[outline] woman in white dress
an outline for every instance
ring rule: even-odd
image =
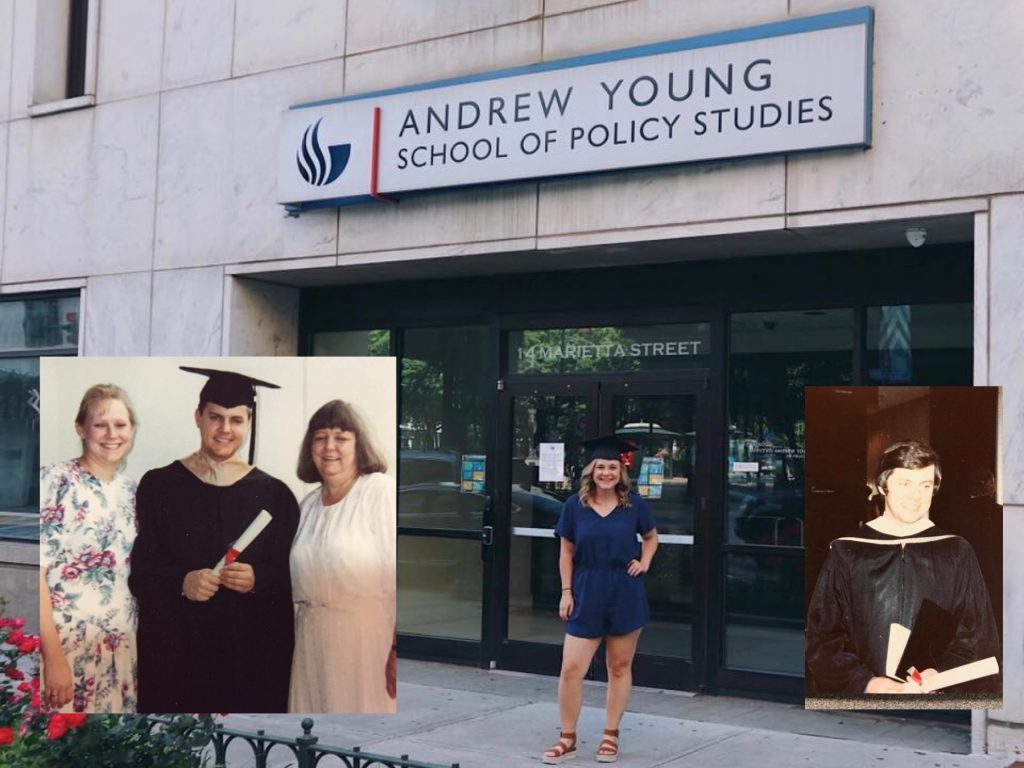
[[[296,628],[289,698],[289,712],[343,712],[384,713],[396,710],[396,485],[386,473],[386,462],[373,444],[363,422],[351,405],[336,399],[325,404],[311,418],[300,451],[297,476],[305,482],[321,482],[321,486],[302,500],[298,530],[291,550],[290,561]]]
[[[42,702],[47,710],[66,712],[129,713],[136,709],[136,604],[128,588],[129,556],[136,536],[135,483],[118,471],[133,443],[136,419],[125,392],[114,384],[93,385],[82,398],[74,425],[82,444],[82,453],[78,458],[49,465],[41,470],[40,497],[40,645],[43,683]]]

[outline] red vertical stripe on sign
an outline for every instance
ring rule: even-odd
[[[372,135],[371,158],[370,196],[379,200],[391,202],[397,202],[397,200],[384,195],[379,194],[378,189],[379,142],[380,128],[380,108],[375,106],[373,112]]]

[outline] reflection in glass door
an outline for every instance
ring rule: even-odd
[[[584,457],[580,442],[587,438],[588,417],[593,397],[586,394],[556,394],[530,393],[511,397],[512,422],[511,488],[509,495],[511,530],[508,623],[508,639],[561,645],[564,629],[556,616],[561,590],[558,567],[559,543],[554,531],[564,500],[577,490],[578,473]],[[547,455],[542,463],[541,454],[553,447],[558,456]]]
[[[505,433],[509,440],[508,469],[509,572],[506,637],[501,666],[557,674],[565,627],[556,615],[561,586],[558,569],[559,543],[554,531],[564,500],[578,491],[584,463],[583,440],[613,431],[637,446],[629,456],[629,472],[634,490],[651,504],[661,543],[650,572],[644,576],[653,618],[641,636],[634,673],[637,684],[681,688],[693,687],[693,629],[696,603],[705,593],[694,588],[694,524],[699,504],[697,395],[686,382],[642,386],[579,381],[567,384],[509,386],[504,403],[510,418]],[[603,656],[597,655],[591,676],[605,678]]]
[[[398,515],[398,630],[402,647],[424,655],[478,661],[482,637],[483,593],[489,578],[489,474],[486,408],[486,367],[479,362],[486,359],[490,338],[487,326],[468,326],[457,328],[422,328],[405,330],[402,337],[399,492]],[[452,334],[458,332],[460,344],[451,344]]]
[[[652,620],[642,633],[638,646],[638,656],[691,659],[694,609],[694,526],[699,486],[696,469],[697,441],[695,395],[671,394],[628,394],[602,393],[603,410],[610,413],[609,425],[616,435],[637,445],[628,467],[633,489],[646,499],[651,507],[659,535],[659,549],[645,578]]]

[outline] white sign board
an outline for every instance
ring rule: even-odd
[[[542,442],[539,446],[539,482],[560,482],[565,479],[564,456],[564,443],[552,443]]]
[[[291,206],[332,205],[427,190],[731,158],[869,145],[872,11],[867,7],[456,79],[296,106],[284,113],[278,152],[278,202]]]

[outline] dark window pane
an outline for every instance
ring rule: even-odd
[[[488,359],[490,328],[483,326],[403,330],[403,356],[400,362],[401,379],[399,524],[401,528],[442,528],[480,531],[483,522],[489,466],[483,430],[489,380],[493,387],[493,376],[480,361]],[[453,539],[409,534],[398,537],[398,629],[404,634],[447,637],[474,640],[480,639],[482,592],[482,570],[479,540]]]
[[[79,297],[71,296],[28,300],[0,301],[0,352],[8,353],[27,352],[35,354],[49,352],[77,352],[79,319]]]
[[[23,358],[0,359],[0,434],[4,435],[0,449],[0,512],[27,512],[38,513],[39,469],[38,465],[39,443],[39,414],[38,410],[39,374],[38,358]],[[38,536],[38,522],[32,519],[33,536]]]
[[[884,384],[970,385],[973,377],[973,307],[970,303],[924,305],[892,305],[866,308],[866,356],[867,378],[868,383]]]
[[[811,385],[839,385],[852,383],[853,310],[847,309],[738,313],[730,317],[729,400],[729,486],[725,541],[774,546],[803,546],[804,426],[804,387]]]
[[[485,498],[483,490],[492,469],[488,464],[483,426],[492,419],[484,411],[489,380],[493,383],[481,361],[488,357],[490,331],[486,326],[436,328],[404,331],[404,355],[401,361],[400,476],[399,521],[402,526],[480,529]],[[463,486],[463,474],[468,474],[467,485]]]
[[[803,576],[804,558],[800,556],[734,554],[725,556],[726,623],[725,644],[725,666],[732,668],[788,673],[802,675],[804,668]]]
[[[317,333],[313,335],[313,355],[318,356],[390,356],[390,331],[386,330],[345,331]]]
[[[414,536],[398,536],[398,629],[400,633],[480,640],[481,591],[482,571],[479,542],[474,541]]]
[[[75,354],[78,348],[79,298],[78,294],[40,298],[0,300],[0,370],[0,434],[3,438],[0,448],[0,538],[38,541],[39,451],[39,354]]]

